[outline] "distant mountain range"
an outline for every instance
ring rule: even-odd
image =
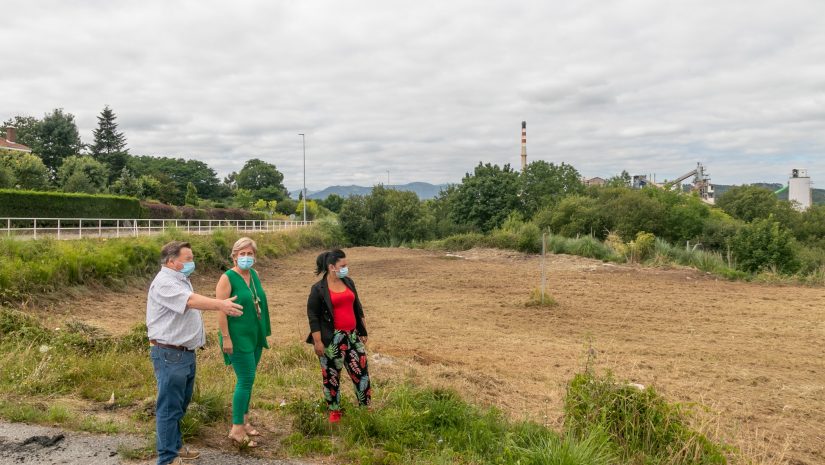
[[[319,191],[308,191],[308,198],[319,200],[325,199],[333,193],[345,198],[354,195],[368,195],[372,190],[372,186],[368,187],[353,185],[347,186],[331,186]],[[387,186],[390,189],[415,192],[420,199],[431,199],[436,197],[441,190],[447,187],[447,184],[434,185],[426,182],[415,182],[407,184]],[[818,189],[814,188],[812,194],[814,204],[825,204],[825,189]],[[714,184],[715,194],[717,199],[734,185]],[[778,183],[753,183],[753,185],[765,188],[774,191],[778,190],[784,186]],[[787,190],[777,195],[780,200],[788,200],[788,194]],[[291,197],[295,199],[299,198],[300,190],[291,193]]]
[[[825,189],[812,188],[812,200],[814,204],[825,204]],[[781,189],[785,185],[778,183],[752,183],[752,185],[775,191]],[[726,191],[735,186],[729,185],[714,184],[715,197],[718,199]],[[788,192],[787,190],[777,195],[777,198],[781,200],[788,200]]]
[[[372,191],[373,187],[351,185],[349,186],[330,186],[320,191],[308,192],[308,198],[318,200],[325,199],[333,193],[345,198],[354,195],[367,195]],[[385,186],[389,189],[404,191],[411,191],[416,193],[420,199],[431,199],[436,197],[441,190],[447,186],[446,184],[435,185],[424,182],[414,182],[401,185],[393,185]],[[300,191],[292,193],[292,197],[297,199]]]

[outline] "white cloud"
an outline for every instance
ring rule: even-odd
[[[623,169],[673,178],[703,160],[718,183],[781,181],[792,167],[808,168],[814,180],[825,179],[825,39],[825,4],[819,0],[779,1],[682,2],[649,0],[557,2],[426,1],[411,3],[369,1],[355,2],[77,1],[8,2],[0,36],[6,66],[0,76],[0,119],[20,113],[39,115],[59,106],[76,115],[84,138],[90,140],[97,114],[106,103],[114,107],[133,153],[194,157],[208,162],[224,175],[254,156],[276,163],[293,190],[301,181],[301,131],[307,134],[308,184],[311,189],[333,184],[372,183],[385,179],[388,168],[394,182],[456,182],[479,161],[519,164],[520,121],[528,120],[528,157],[571,163],[587,175],[609,176]]]

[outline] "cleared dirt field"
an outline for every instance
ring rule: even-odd
[[[709,407],[708,426],[753,455],[799,465],[825,463],[825,292],[822,288],[765,285],[722,281],[693,270],[619,266],[571,256],[548,256],[549,289],[560,305],[554,308],[529,308],[524,305],[539,281],[539,257],[499,251],[474,250],[451,256],[443,253],[401,249],[357,248],[349,250],[351,274],[356,281],[366,310],[374,377],[414,376],[424,383],[454,387],[475,402],[497,406],[517,418],[530,418],[559,428],[566,382],[584,366],[589,352],[594,354],[597,368],[612,370],[618,377],[654,387],[673,400],[698,403]],[[270,301],[275,343],[300,342],[306,335],[305,301],[313,276],[315,253],[302,253],[259,266]],[[137,288],[124,292],[77,296],[42,312],[57,325],[64,318],[79,318],[118,334],[145,318],[145,293]],[[213,294],[217,274],[199,275],[194,279],[196,291]],[[216,324],[207,318],[210,329]]]

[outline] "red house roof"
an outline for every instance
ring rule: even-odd
[[[24,145],[11,142],[0,136],[0,149],[19,150],[17,151],[31,152],[30,148]]]

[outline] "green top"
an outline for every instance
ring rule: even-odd
[[[243,306],[243,315],[236,317],[227,317],[229,334],[233,345],[233,351],[240,352],[254,352],[257,347],[269,348],[266,337],[272,334],[266,296],[254,268],[250,270],[250,284],[249,286],[241,275],[231,269],[225,272],[230,282],[231,288],[230,297],[238,296],[235,302]],[[260,310],[260,319],[255,304],[254,297],[258,298]],[[230,364],[228,356],[224,353],[226,365]],[[222,338],[219,333],[220,343],[222,347]]]

